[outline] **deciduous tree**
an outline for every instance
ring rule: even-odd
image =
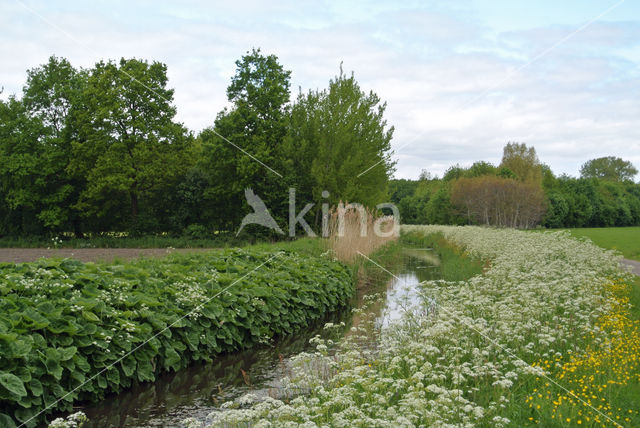
[[[630,162],[614,156],[608,156],[590,160],[581,166],[580,173],[583,178],[596,178],[613,181],[631,181],[638,173],[638,169]]]
[[[527,147],[525,143],[510,142],[503,148],[503,156],[500,167],[509,169],[519,180],[529,182],[541,184],[542,180],[542,167],[539,161],[534,147]]]
[[[366,93],[360,87],[353,74],[347,76],[341,70],[339,75],[330,80],[328,89],[300,94],[293,108],[288,143],[291,152],[297,152],[293,157],[293,170],[296,175],[296,182],[311,187],[310,193],[315,202],[326,201],[334,205],[341,201],[357,202],[370,207],[385,201],[387,194],[387,185],[395,163],[390,159],[391,151],[390,143],[395,128],[388,126],[385,116],[386,104],[373,92]],[[329,199],[323,199],[322,191],[329,191]]]
[[[173,90],[167,88],[167,67],[161,63],[122,58],[119,62],[100,62],[91,70],[87,87],[83,94],[82,110],[78,115],[81,125],[80,137],[73,145],[74,161],[72,168],[75,173],[86,175],[88,183],[82,194],[79,206],[87,216],[97,216],[107,223],[113,213],[123,215],[130,229],[136,231],[140,226],[138,219],[141,209],[141,200],[163,184],[175,178],[188,164],[190,138],[185,128],[174,120],[176,110],[173,104]],[[128,201],[128,215],[124,214],[123,201]]]
[[[214,128],[203,131],[200,136],[203,146],[203,160],[200,166],[209,173],[211,185],[207,192],[208,203],[219,206],[219,228],[236,228],[245,213],[244,190],[250,187],[266,204],[279,220],[286,218],[287,195],[286,159],[289,154],[284,150],[283,142],[286,134],[290,91],[290,71],[284,69],[275,55],[263,55],[259,49],[253,49],[236,62],[236,71],[227,90],[227,96],[233,107],[218,113]]]
[[[5,201],[15,214],[23,217],[23,227],[30,223],[28,230],[52,231],[72,230],[81,236],[80,213],[74,206],[84,185],[83,177],[70,174],[68,167],[72,158],[71,145],[77,134],[77,123],[74,119],[73,109],[86,85],[86,73],[75,69],[66,59],[51,56],[46,64],[27,71],[27,82],[23,89],[22,100],[11,98],[4,104],[2,125],[5,129],[2,140],[0,174],[5,187]],[[30,214],[35,217],[27,219]]]

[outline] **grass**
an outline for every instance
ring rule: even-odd
[[[568,229],[571,234],[575,237],[586,237],[593,241],[593,243],[601,247],[609,249],[614,249],[620,251],[626,258],[640,261],[640,227],[612,227],[610,228],[578,228]]]
[[[472,259],[465,254],[464,250],[458,247],[445,239],[443,233],[435,233],[426,235],[419,232],[402,233],[401,242],[406,244],[423,247],[433,248],[440,261],[440,269],[443,279],[449,281],[462,281],[470,278],[483,272],[484,263],[478,260]]]
[[[349,264],[352,268],[354,276],[354,282],[360,290],[370,293],[378,292],[385,288],[387,283],[391,278],[389,272],[402,262],[403,255],[401,242],[396,240],[390,242],[374,251],[367,256],[376,262],[379,266],[362,257],[355,258]],[[380,268],[381,265],[384,269]]]
[[[630,285],[631,285],[629,295],[629,301],[632,306],[630,310],[630,317],[636,320],[640,320],[640,276],[635,276],[633,280]]]

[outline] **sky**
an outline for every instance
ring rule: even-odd
[[[342,66],[347,73],[353,71],[363,90],[376,92],[387,104],[386,119],[395,129],[392,145],[397,178],[417,178],[423,169],[440,176],[451,165],[469,166],[478,159],[499,164],[503,146],[512,140],[534,146],[541,161],[558,174],[578,175],[582,163],[601,156],[619,156],[640,168],[640,3],[636,0],[491,1],[487,0],[433,1],[225,1],[73,1],[3,0],[0,5],[0,85],[5,89],[0,96],[20,95],[29,69],[45,63],[50,55],[64,57],[77,67],[91,67],[96,61],[131,57],[164,62],[168,65],[169,86],[175,89],[176,118],[195,132],[212,125],[216,114],[228,104],[225,91],[235,70],[235,61],[254,47],[275,55],[291,73],[292,101],[300,90],[324,89]]]

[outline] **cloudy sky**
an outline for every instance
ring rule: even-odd
[[[89,67],[99,60],[133,57],[166,62],[180,120],[195,132],[212,124],[216,113],[226,105],[225,89],[235,69],[234,61],[254,46],[276,55],[292,73],[292,91],[325,88],[330,78],[338,73],[341,61],[345,71],[353,71],[364,90],[373,90],[388,103],[387,120],[396,127],[393,143],[399,178],[417,178],[422,168],[440,176],[451,164],[469,165],[478,159],[498,163],[506,141],[519,141],[535,146],[541,160],[558,173],[577,175],[581,163],[596,157],[614,155],[631,161],[640,169],[640,2],[633,0],[564,0],[560,1],[482,0],[393,2],[353,1],[212,2],[208,1],[76,1],[4,0],[0,5],[0,85],[4,86],[3,99],[13,93],[19,95],[28,69],[45,62],[50,55],[66,57],[76,66]]]

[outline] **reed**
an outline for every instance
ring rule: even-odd
[[[341,204],[331,210],[327,217],[328,227],[328,234],[327,245],[339,260],[348,263],[353,263],[358,257],[360,252],[365,255],[370,254],[387,243],[399,239],[399,224],[395,224],[395,217],[380,215],[376,212],[358,204]]]

